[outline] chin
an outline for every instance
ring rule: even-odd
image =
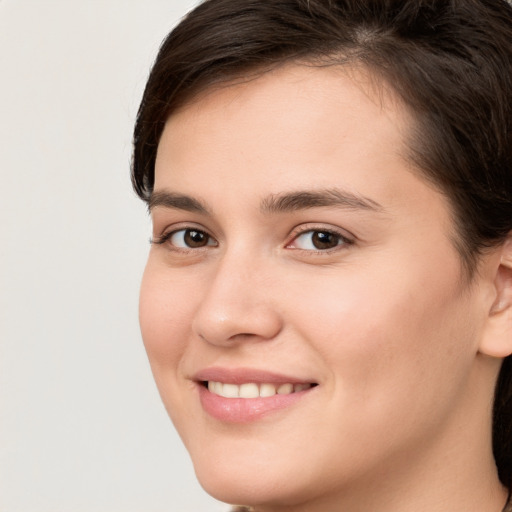
[[[302,501],[305,497],[301,495],[304,489],[312,489],[304,480],[303,468],[291,461],[285,464],[277,458],[257,457],[246,452],[240,457],[230,456],[226,452],[216,457],[211,454],[197,458],[193,457],[194,468],[199,482],[206,492],[219,501],[235,505],[255,506],[260,505],[274,506],[293,505]]]
[[[288,446],[284,443],[280,452],[274,444],[265,446],[262,442],[254,443],[246,439],[247,447],[235,442],[229,450],[225,445],[215,448],[213,442],[205,451],[203,442],[201,453],[191,451],[192,460],[198,481],[207,493],[219,501],[233,505],[276,508],[287,507],[294,508],[334,492],[347,475],[340,472],[336,475],[333,471],[323,472],[323,477],[319,478],[323,468],[317,466],[309,453],[303,456],[307,449]],[[309,459],[310,463],[305,462]]]
[[[204,490],[214,498],[219,501],[233,505],[256,506],[292,506],[297,505],[303,502],[305,497],[298,495],[296,490],[289,488],[290,480],[295,479],[288,474],[281,480],[272,480],[252,475],[251,477],[241,476],[239,471],[233,471],[230,478],[219,477],[219,475],[210,475],[203,477],[198,474],[198,479]]]
[[[281,487],[281,482],[277,479],[274,471],[265,464],[259,464],[249,457],[244,460],[235,460],[224,456],[220,458],[215,458],[206,463],[202,460],[197,461],[193,459],[196,475],[201,485],[205,491],[218,500],[227,503],[242,505],[252,505],[274,499],[277,490]]]

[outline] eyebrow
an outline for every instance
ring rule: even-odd
[[[378,212],[384,211],[383,207],[374,200],[335,188],[319,190],[307,190],[276,194],[272,194],[262,200],[260,206],[261,212],[265,214],[286,213],[320,207],[336,207],[355,210],[362,210]],[[148,208],[149,212],[158,207],[181,210],[206,215],[211,215],[211,211],[204,203],[197,199],[187,195],[165,191],[152,192],[148,202]]]
[[[312,208],[321,207],[337,207],[356,210],[364,210],[378,212],[384,211],[384,208],[374,200],[335,188],[330,189],[299,191],[288,193],[271,195],[263,200],[261,204],[261,210],[265,213],[273,213],[290,212]]]
[[[209,209],[199,200],[189,196],[177,193],[174,193],[166,191],[152,192],[147,204],[150,213],[154,208],[159,207],[182,210],[195,213],[208,214],[210,213]]]

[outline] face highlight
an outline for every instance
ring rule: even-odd
[[[159,143],[154,191],[149,204],[153,222],[153,241],[141,289],[140,318],[144,342],[163,402],[190,453],[200,482],[211,495],[225,502],[261,505],[261,510],[282,510],[311,504],[307,510],[323,510],[339,496],[370,482],[387,482],[398,474],[404,483],[420,476],[433,455],[442,453],[455,442],[466,443],[459,426],[471,416],[471,402],[479,399],[473,383],[473,367],[484,322],[478,293],[463,280],[461,261],[452,241],[453,225],[446,199],[418,176],[403,157],[410,118],[394,101],[376,101],[364,86],[364,75],[356,82],[341,70],[285,66],[253,81],[209,92],[170,117]]]

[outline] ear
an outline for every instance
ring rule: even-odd
[[[502,358],[506,357],[512,354],[512,231],[501,246],[499,252],[500,255],[497,267],[494,271],[494,284],[495,298],[489,311],[485,331],[480,344],[480,352],[491,357]]]

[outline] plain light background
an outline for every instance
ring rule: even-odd
[[[144,84],[162,38],[195,1],[189,0],[0,0],[0,477],[0,512],[215,512],[226,508],[206,495],[196,482],[190,461],[161,405],[141,342],[137,317],[138,286],[149,245],[150,224],[144,206],[130,189],[129,172],[132,127]]]

